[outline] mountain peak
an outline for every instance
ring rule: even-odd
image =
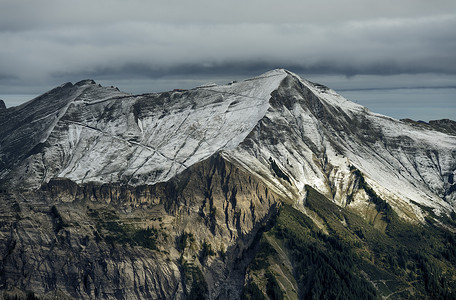
[[[393,205],[412,207],[411,201],[446,211],[456,200],[449,178],[456,168],[452,154],[456,146],[456,137],[414,126],[370,112],[364,107],[349,101],[327,87],[303,79],[291,72],[283,69],[275,69],[253,78],[225,86],[205,86],[183,92],[172,92],[134,96],[120,92],[114,87],[101,87],[90,79],[62,86],[47,93],[0,120],[5,126],[1,128],[0,182],[17,186],[36,188],[54,178],[67,178],[79,184],[88,182],[107,183],[124,183],[137,186],[166,181],[198,162],[220,152],[228,159],[243,165],[271,183],[271,189],[291,199],[303,197],[304,187],[308,184],[341,205],[346,205],[348,186],[341,185],[334,180],[349,180],[354,176],[350,168],[359,170],[382,197],[396,201]],[[272,175],[270,157],[274,162],[275,169],[290,179],[283,183]],[[414,216],[413,209],[408,209],[402,216]],[[19,121],[8,122],[10,118]]]
[[[86,80],[82,80],[78,82],[75,85],[77,86],[90,85],[94,85],[97,83],[94,80],[90,79],[84,79]]]

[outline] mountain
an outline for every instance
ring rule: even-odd
[[[441,297],[454,298],[456,266],[456,183],[456,136],[453,121],[443,120],[427,123],[394,119],[371,112],[366,108],[345,99],[329,88],[303,79],[287,70],[274,70],[254,78],[221,86],[210,84],[191,89],[154,94],[132,95],[85,80],[75,84],[67,83],[20,106],[0,110],[0,225],[1,242],[0,284],[4,297],[28,296],[87,299],[97,298],[116,299],[215,299],[344,298],[375,298]]]

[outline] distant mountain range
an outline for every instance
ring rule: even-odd
[[[0,285],[4,298],[23,297],[82,299],[312,299],[362,299],[455,298],[456,277],[456,121],[440,120],[427,123],[395,119],[371,112],[367,108],[349,101],[327,87],[303,79],[291,72],[279,68],[254,78],[221,86],[209,84],[192,89],[140,95],[126,94],[113,87],[103,87],[90,80],[64,84],[20,106],[0,109],[0,254]]]

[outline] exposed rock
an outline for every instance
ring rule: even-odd
[[[402,121],[417,127],[427,129],[431,129],[442,132],[447,134],[456,135],[456,122],[452,120],[448,119],[434,120],[430,120],[429,123],[422,121],[416,121],[409,119],[401,119],[401,121]]]
[[[244,253],[249,248],[262,224],[268,219],[281,199],[253,176],[227,162],[220,156],[215,156],[193,166],[169,182],[148,186],[103,185],[91,184],[78,185],[66,179],[52,180],[39,191],[22,194],[0,194],[2,203],[2,219],[0,231],[3,242],[0,252],[4,254],[1,267],[3,275],[0,279],[1,288],[7,290],[30,290],[39,295],[56,296],[57,290],[63,295],[77,299],[110,298],[149,299],[184,299],[193,281],[184,270],[186,265],[203,272],[211,298],[229,299],[238,298],[244,282],[242,276],[234,275],[239,271],[237,262],[247,259]],[[154,233],[150,238],[146,236],[147,244],[138,233],[148,228]],[[184,234],[193,237],[182,246],[175,246]],[[202,253],[205,243],[214,251],[208,255]]]
[[[431,126],[436,129],[445,133],[456,135],[456,121],[451,120],[447,119],[442,119],[440,120],[433,120],[429,121],[430,126]]]

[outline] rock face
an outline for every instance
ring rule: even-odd
[[[0,111],[2,109],[6,109],[6,105],[4,101],[5,100],[0,99]]]
[[[52,180],[39,191],[16,194],[2,193],[2,246],[1,253],[5,253],[2,263],[2,288],[9,289],[33,290],[37,294],[51,296],[60,291],[65,296],[77,299],[110,298],[124,299],[182,299],[192,294],[192,286],[204,284],[204,294],[214,297],[224,295],[228,298],[238,298],[243,282],[232,269],[236,262],[242,262],[244,253],[251,245],[263,221],[267,220],[281,199],[266,186],[240,169],[227,162],[220,156],[214,156],[191,167],[169,181],[151,186],[134,186],[94,183],[78,185],[66,179]],[[206,279],[198,277],[204,271]],[[239,285],[232,284],[236,280],[240,281]]]
[[[304,80],[286,70],[274,70],[258,77],[224,86],[208,85],[185,91],[179,90],[157,94],[129,95],[112,88],[105,88],[90,80],[65,84],[21,106],[0,110],[0,231],[1,239],[0,286],[5,295],[24,295],[27,290],[43,297],[86,299],[191,299],[204,296],[210,299],[237,299],[256,281],[264,297],[273,297],[258,281],[263,273],[249,265],[258,258],[259,246],[267,242],[280,254],[270,260],[283,260],[285,277],[295,275],[293,259],[272,235],[262,233],[270,229],[282,231],[283,206],[291,206],[305,214],[326,234],[331,233],[330,216],[309,205],[309,194],[320,195],[336,207],[357,215],[365,222],[384,232],[393,219],[410,224],[424,224],[431,219],[451,231],[452,224],[445,221],[455,211],[456,138],[452,121],[436,121],[424,126],[379,115],[345,99],[329,88]],[[294,297],[302,296],[298,279],[289,279]]]

